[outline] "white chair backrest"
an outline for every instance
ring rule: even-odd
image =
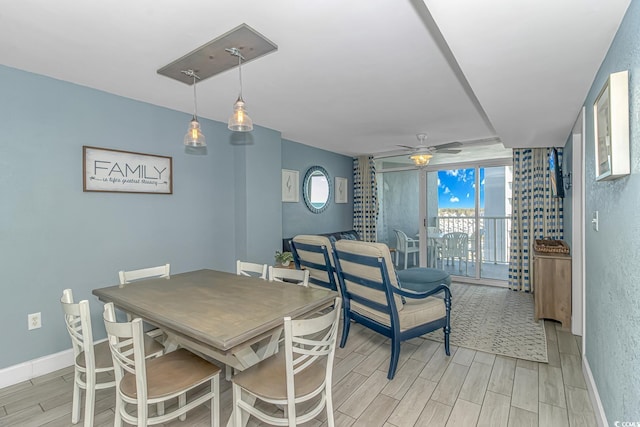
[[[309,270],[301,270],[285,268],[281,268],[269,266],[269,281],[273,281],[290,283],[299,285],[307,287],[309,286]]]
[[[95,368],[95,360],[92,331],[89,303],[86,299],[74,304],[72,289],[65,289],[61,298],[61,302],[66,328],[71,338],[74,355],[74,360],[78,357],[80,353],[84,352],[85,362],[87,371],[92,372]]]
[[[442,240],[442,257],[460,257],[464,258],[467,256],[468,248],[468,234],[461,232],[451,232],[443,235]]]
[[[309,271],[310,282],[312,286],[317,285],[325,288],[338,289],[337,280],[334,270],[331,240],[325,236],[315,235],[297,235],[292,240],[292,250],[295,245],[294,258],[298,256],[298,261],[305,269]],[[298,245],[307,245],[316,247],[317,252],[302,249]],[[326,248],[327,256],[330,262],[325,261],[323,248]]]
[[[118,385],[126,371],[136,376],[136,387],[139,401],[147,401],[146,372],[145,363],[143,322],[139,317],[130,322],[120,323],[116,321],[115,310],[113,303],[107,303],[104,307],[104,311],[103,316],[108,337],[109,345],[114,362],[115,373]]]
[[[246,276],[258,277],[264,280],[267,280],[267,275],[268,265],[249,262],[244,262],[240,260],[237,260],[236,265],[236,274]]]
[[[342,300],[338,296],[335,300],[333,310],[323,315],[310,319],[292,319],[288,316],[284,320],[284,333],[287,387],[288,415],[289,420],[295,419],[295,377],[314,364],[325,360],[325,379],[323,388],[332,381],[332,372]]]
[[[170,274],[170,264],[167,264],[160,266],[128,271],[120,271],[119,274],[120,284],[122,285],[138,280],[150,278],[161,277],[168,277]]]
[[[383,243],[366,242],[356,241],[340,240],[335,243],[336,250],[353,254],[379,258],[384,260],[389,277],[389,281],[392,286],[399,288],[399,284],[388,246]],[[340,264],[343,272],[351,274],[381,283],[385,282],[379,268],[366,266],[350,262],[341,262]],[[346,290],[361,297],[374,301],[386,306],[387,302],[386,296],[383,290],[372,289],[354,282],[344,280]],[[395,293],[393,297],[398,312],[403,309],[402,298]],[[351,307],[354,311],[359,311],[361,305],[352,300]]]

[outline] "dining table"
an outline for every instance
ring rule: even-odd
[[[118,308],[163,330],[167,336],[164,346],[170,351],[182,347],[218,361],[237,370],[243,370],[276,353],[278,349],[285,317],[300,318],[309,316],[334,304],[337,292],[328,290],[269,281],[254,277],[243,276],[221,271],[203,269],[159,278],[147,279],[126,284],[94,289],[93,293],[101,302],[111,302]],[[243,415],[243,425],[248,417]],[[227,370],[228,378],[231,370]],[[233,424],[230,418],[228,424]]]
[[[93,294],[105,303],[112,302],[116,307],[161,329],[168,335],[165,344],[169,349],[180,346],[212,358],[238,370],[243,370],[276,352],[285,317],[300,318],[332,305],[338,293],[332,291],[263,280],[258,278],[243,276],[221,271],[204,269],[159,278],[147,279],[123,285],[117,285],[93,290]]]

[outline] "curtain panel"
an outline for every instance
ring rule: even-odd
[[[375,165],[374,160],[372,156],[361,156],[354,159],[354,193],[353,200],[354,206],[353,219],[354,229],[363,241],[372,242],[376,242],[376,228],[378,209],[376,180]]]
[[[563,239],[563,198],[552,198],[549,164],[548,160],[551,148],[536,148],[532,149],[513,149],[512,215],[511,246],[509,268],[509,287],[513,290],[531,292],[532,288],[531,276],[532,246],[536,239],[548,238],[553,239]],[[559,163],[562,163],[562,149],[558,149]]]

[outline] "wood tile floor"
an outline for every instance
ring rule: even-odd
[[[399,368],[393,382],[386,379],[390,350],[388,340],[358,325],[353,325],[347,345],[336,352],[333,395],[336,426],[396,427],[415,426],[541,426],[597,426],[582,373],[579,338],[559,329],[556,322],[546,321],[549,364],[536,363],[460,348],[452,347],[450,357],[444,356],[443,344],[418,338],[402,344]],[[0,390],[0,426],[70,426],[70,418],[73,374],[71,367]],[[97,395],[94,426],[113,426],[114,390],[100,390]],[[174,421],[165,426],[209,426],[209,407],[201,407],[189,413],[186,422]],[[232,397],[229,383],[221,381],[222,426],[229,417]],[[305,426],[325,426],[327,418],[323,415]],[[261,425],[251,418],[249,426]]]

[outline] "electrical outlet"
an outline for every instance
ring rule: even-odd
[[[28,330],[31,330],[41,328],[41,313],[40,312],[36,313],[28,314]]]

